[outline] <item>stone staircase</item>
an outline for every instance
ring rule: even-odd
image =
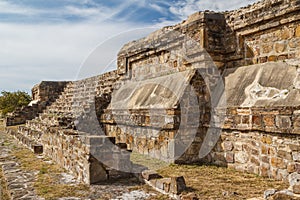
[[[132,165],[130,161],[130,151],[127,150],[127,144],[116,144],[114,137],[106,136],[102,130],[99,120],[99,115],[108,104],[109,98],[113,89],[118,76],[116,72],[109,72],[109,73],[94,77],[78,81],[68,83],[64,90],[58,98],[40,114],[32,120],[27,121],[25,125],[19,126],[18,131],[10,130],[10,133],[19,140],[37,153],[43,153],[50,157],[62,167],[71,172],[81,181],[90,184],[106,180],[113,177],[126,176],[130,174]]]

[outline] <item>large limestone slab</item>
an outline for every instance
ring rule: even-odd
[[[300,71],[298,67],[295,63],[285,62],[278,62],[276,63],[267,63],[243,67],[237,69],[232,73],[228,75],[225,79],[227,102],[227,107],[265,107],[288,106],[296,106],[300,105]]]
[[[110,109],[116,110],[123,109],[149,109],[153,108],[158,109],[172,109],[177,107],[186,88],[188,86],[191,79],[195,75],[195,70],[189,70],[172,74],[161,77],[139,81],[135,81],[133,80],[126,83],[118,90],[112,94],[112,101],[110,105]]]

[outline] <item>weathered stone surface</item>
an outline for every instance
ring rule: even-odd
[[[156,172],[152,170],[146,170],[142,172],[142,177],[148,181],[154,179],[158,179],[163,177]]]
[[[243,164],[247,162],[249,158],[248,154],[244,152],[239,152],[235,154],[235,160],[238,164],[239,163]]]
[[[295,90],[288,89],[293,85],[293,81],[296,77],[297,73],[296,74],[297,68],[294,66],[279,62],[280,63],[267,63],[253,66],[249,67],[242,67],[237,69],[233,74],[229,75],[226,79],[226,86],[227,102],[227,106],[259,107],[263,107],[267,104],[269,107],[276,106],[289,106],[300,105],[300,98],[299,93]],[[269,116],[264,116],[264,122],[266,126],[274,126],[275,120]],[[290,121],[286,122],[280,122],[282,126],[289,127]],[[238,88],[234,87],[239,84]],[[281,71],[285,71],[284,75]],[[281,77],[276,75],[281,74]]]
[[[189,194],[181,195],[180,198],[182,200],[199,200],[199,199],[195,193],[187,193]]]
[[[294,185],[292,188],[293,192],[296,194],[300,194],[300,184],[298,185]]]
[[[276,189],[268,189],[270,190],[266,190],[264,193],[264,199],[266,199],[275,194],[276,193]]]
[[[236,169],[282,180],[286,180],[289,175],[300,171],[299,145],[300,135],[300,82],[299,61],[300,55],[299,40],[299,2],[294,0],[263,1],[239,10],[221,13],[207,11],[196,13],[183,22],[174,26],[166,27],[153,33],[146,37],[126,44],[119,52],[117,70],[98,76],[68,83],[64,89],[50,106],[35,119],[28,121],[25,126],[20,127],[15,137],[28,146],[37,143],[43,145],[45,154],[50,156],[62,167],[72,172],[79,180],[88,183],[106,179],[112,172],[111,168],[131,170],[130,155],[126,148],[170,162],[192,163],[202,161],[199,157],[202,146],[207,152],[209,162],[221,165],[229,165]],[[182,179],[150,180],[150,174],[147,178],[165,192],[180,191]],[[218,113],[214,107],[221,95],[213,89],[222,90],[216,84],[220,75],[225,80],[226,108]],[[111,136],[108,148],[104,135]],[[38,90],[34,89],[34,99],[38,96]],[[40,97],[47,97],[47,94],[39,93]],[[96,160],[91,159],[93,154],[97,154]],[[286,193],[278,193],[274,195],[291,195]],[[224,124],[222,118],[217,116],[224,116]]]

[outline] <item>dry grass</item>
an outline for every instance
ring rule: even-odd
[[[169,165],[156,159],[134,153],[131,158],[134,163],[146,166],[151,169],[156,170],[160,174],[165,177],[184,176],[188,188],[187,192],[194,192],[198,195],[200,199],[244,199],[256,197],[262,197],[265,190],[272,188],[273,189],[287,189],[289,185],[281,181],[276,181],[271,179],[260,177],[257,175],[239,172],[235,170],[223,167],[203,165],[177,165],[173,164]],[[154,199],[169,199],[164,195],[156,197]],[[143,190],[148,190],[147,187],[143,186]]]
[[[171,166],[158,170],[161,175],[166,176],[184,176],[187,185],[190,191],[197,193],[201,199],[243,199],[257,197],[262,197],[264,191],[271,188],[278,189],[284,189],[288,188],[288,185],[282,182],[260,177],[256,175],[252,174],[238,172],[232,169],[225,168],[221,167],[211,166],[183,165],[169,165]]]
[[[4,177],[1,169],[0,172],[0,199],[3,200],[9,200],[11,199],[8,190],[7,192],[7,188],[6,181],[4,179]]]
[[[23,169],[30,171],[38,171],[37,179],[34,184],[34,187],[38,195],[46,199],[56,199],[60,197],[83,197],[89,194],[89,186],[83,184],[75,185],[59,184],[59,178],[61,173],[64,172],[60,167],[55,164],[49,164],[38,159],[30,150],[25,149],[21,149],[14,152],[13,151],[13,155],[17,157],[20,162]]]
[[[153,158],[149,156],[140,154],[135,152],[132,152],[130,159],[133,163],[140,165],[142,165],[149,168],[150,169],[157,170],[161,168],[166,167],[170,164],[165,162],[164,162],[160,160]]]
[[[0,123],[0,131],[5,131],[5,127]]]

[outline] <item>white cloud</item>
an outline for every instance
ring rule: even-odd
[[[40,13],[39,10],[28,7],[21,6],[11,3],[7,1],[2,1],[4,0],[0,1],[0,13],[3,14],[15,14],[30,15],[34,15]]]
[[[185,19],[194,12],[207,10],[222,11],[231,10],[239,8],[243,6],[246,6],[253,3],[257,2],[259,0],[229,0],[231,1],[225,0],[184,0],[174,4],[170,7],[170,12],[176,15],[181,19]]]
[[[105,42],[104,46],[100,46],[96,55],[96,60],[87,62],[84,66],[87,69],[82,69],[80,76],[90,76],[98,74],[115,58],[118,51],[124,43],[149,33],[155,29],[137,32],[133,31],[130,33],[121,34],[122,37],[119,36],[111,38],[112,36],[124,31],[131,30],[137,27],[129,23],[110,24],[102,23],[61,24],[57,25],[49,24],[25,25],[0,23],[0,42],[1,46],[0,51],[0,91],[7,89],[11,90],[22,89],[29,90],[28,85],[32,86],[42,80],[72,80],[76,79],[80,66],[98,44]]]

